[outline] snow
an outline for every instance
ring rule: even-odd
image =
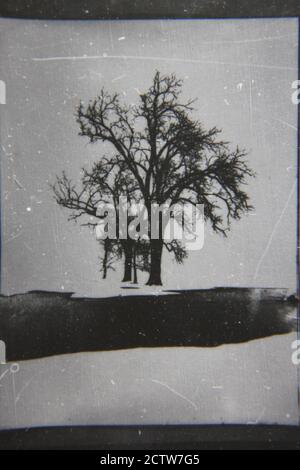
[[[73,354],[19,362],[18,367],[11,363],[0,366],[0,428],[59,425],[114,424],[210,424],[232,423],[255,424],[260,423],[299,424],[297,367],[291,362],[292,344],[296,338],[296,333],[283,335],[236,345],[226,345],[216,348],[156,348]]]

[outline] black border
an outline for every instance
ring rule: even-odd
[[[45,449],[95,449],[99,450],[112,449],[144,449],[198,449],[202,450],[217,449],[266,449],[270,450],[285,449],[300,449],[300,427],[276,426],[238,426],[234,425],[212,426],[100,426],[54,427],[9,430],[0,432],[0,450]],[[0,16],[5,17],[43,19],[127,19],[186,18],[246,18],[281,17],[300,17],[300,0],[147,0],[26,0],[0,0]]]
[[[176,0],[26,0],[0,0],[0,16],[25,18],[48,19],[125,19],[190,18],[232,18],[277,17],[291,17],[300,16],[300,5],[299,0]]]
[[[108,450],[192,450],[300,450],[300,428],[296,427],[282,426],[225,425],[203,426],[189,425],[173,426],[91,426],[50,427],[0,431],[0,450]]]

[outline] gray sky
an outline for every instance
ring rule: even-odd
[[[73,291],[88,295],[107,295],[119,288],[122,270],[111,274],[106,282],[101,281],[98,265],[99,247],[93,235],[86,229],[67,221],[68,212],[56,206],[48,186],[63,169],[76,181],[79,177],[81,167],[89,165],[103,154],[103,145],[90,146],[84,138],[79,137],[74,115],[75,108],[81,99],[85,101],[96,96],[102,86],[122,94],[126,103],[138,101],[138,91],[148,89],[156,68],[163,73],[173,73],[184,79],[184,97],[197,99],[195,116],[207,127],[217,126],[223,130],[224,139],[249,150],[248,164],[257,172],[257,178],[251,181],[248,189],[255,211],[234,224],[227,240],[215,234],[206,226],[204,248],[199,252],[193,253],[183,266],[178,266],[164,254],[163,267],[164,287],[181,288],[195,288],[219,286],[263,286],[296,288],[296,204],[297,108],[291,101],[292,83],[297,77],[298,24],[296,19],[141,21],[82,22],[40,21],[0,19],[0,49],[1,77],[7,85],[7,105],[1,105],[1,161],[3,226],[2,255],[2,292],[6,294],[36,289]]]

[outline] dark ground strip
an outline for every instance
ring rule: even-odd
[[[289,333],[296,329],[296,299],[284,300],[277,295],[277,291],[256,290],[256,295],[252,289],[217,289],[205,291],[189,291],[157,296],[128,296],[98,299],[73,299],[70,294],[35,292],[7,297],[0,297],[0,337],[6,344],[7,361],[15,361],[68,353],[87,351],[102,351],[146,347],[215,347],[223,344],[247,342],[254,339]]]

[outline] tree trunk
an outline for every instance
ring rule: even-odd
[[[138,280],[137,277],[137,273],[136,256],[136,245],[134,245],[133,252],[133,283],[136,284],[137,284]]]
[[[104,242],[104,255],[102,263],[102,270],[103,274],[102,278],[105,279],[106,279],[107,275],[107,271],[108,253],[108,245],[107,238]]]
[[[122,282],[130,282],[132,279],[132,245],[130,242],[126,241],[123,246],[125,258],[124,265],[124,276]]]
[[[102,271],[103,273],[102,278],[105,279],[106,279],[107,275],[107,255],[105,252],[105,254],[102,267]]]
[[[150,275],[148,280],[147,285],[162,285],[161,276],[161,264],[163,245],[163,241],[159,239],[154,239],[150,241],[151,264],[150,267]]]

